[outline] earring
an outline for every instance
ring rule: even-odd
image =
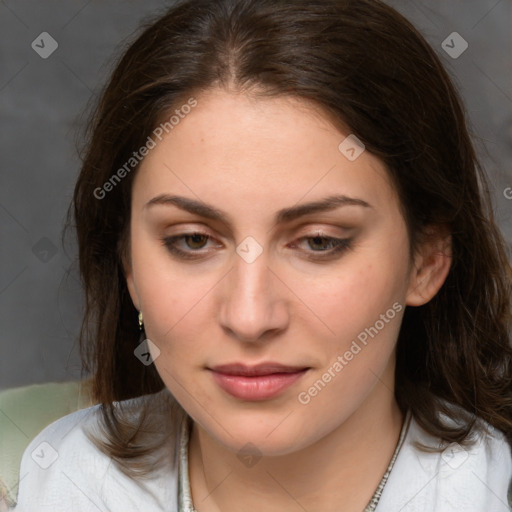
[[[145,341],[146,337],[144,326],[143,318],[143,314],[140,310],[138,314],[138,318],[139,328],[140,334],[138,342],[139,345],[143,342]]]

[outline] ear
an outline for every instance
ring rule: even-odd
[[[422,241],[415,254],[410,276],[409,286],[406,297],[406,305],[413,306],[420,306],[430,301],[437,293],[445,281],[450,269],[452,261],[452,240],[450,232],[447,226],[443,225],[437,225],[428,227]]]

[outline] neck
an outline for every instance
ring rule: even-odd
[[[371,499],[387,468],[397,444],[404,419],[390,390],[384,386],[379,386],[377,393],[372,393],[362,405],[344,422],[318,441],[304,449],[283,456],[263,457],[252,467],[243,467],[236,454],[219,443],[197,424],[193,424],[189,445],[189,472],[192,496],[195,508],[201,512],[228,512],[243,511],[295,512],[299,510],[322,510],[326,512],[340,511],[340,503],[344,512],[361,512]]]

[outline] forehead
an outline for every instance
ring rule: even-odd
[[[342,133],[311,103],[292,97],[257,97],[215,89],[196,96],[197,105],[168,131],[143,160],[135,180],[134,198],[147,201],[156,195],[172,191],[213,201],[221,197],[228,201],[232,198],[275,210],[279,209],[278,204],[288,206],[303,199],[310,201],[332,193],[371,197],[373,202],[383,205],[396,199],[384,164],[366,150],[352,160],[339,148],[351,143],[350,133]]]

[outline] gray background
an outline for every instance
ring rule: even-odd
[[[59,381],[79,378],[81,374],[77,346],[77,338],[82,306],[81,292],[74,261],[76,252],[72,243],[61,244],[61,233],[79,166],[76,148],[77,129],[84,124],[86,109],[105,81],[114,57],[119,53],[141,21],[162,11],[170,1],[134,1],[10,0],[0,2],[0,341],[0,389],[40,382]],[[504,190],[512,185],[512,44],[511,39],[512,5],[510,0],[447,0],[395,1],[388,2],[408,17],[438,51],[463,95],[476,145],[491,181],[497,219],[510,247],[512,243],[512,200],[505,199]],[[449,57],[440,45],[453,32],[458,32],[470,45],[458,59]],[[43,32],[48,32],[58,43],[57,51],[43,60],[30,45]]]

